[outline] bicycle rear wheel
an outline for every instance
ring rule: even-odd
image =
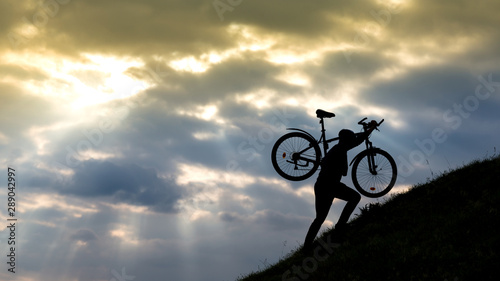
[[[397,176],[397,167],[395,161],[389,153],[380,149],[372,149],[363,151],[357,156],[353,166],[351,175],[354,186],[360,193],[367,197],[374,198],[383,196],[389,192],[395,184]],[[370,171],[369,166],[370,157],[373,157],[374,171]]]
[[[298,132],[292,132],[281,137],[275,144],[272,149],[271,158],[273,166],[280,176],[292,181],[300,181],[308,178],[314,174],[317,169],[318,169],[321,157],[321,151],[316,141],[306,134]]]

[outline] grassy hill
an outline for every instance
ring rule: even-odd
[[[499,218],[500,198],[500,157],[474,162],[466,166],[444,174],[427,183],[415,186],[405,193],[391,197],[384,204],[371,204],[361,209],[361,214],[350,222],[351,228],[346,242],[341,246],[334,249],[328,246],[333,231],[324,231],[312,253],[304,255],[298,250],[289,254],[287,258],[261,272],[254,273],[238,280],[245,281],[287,280],[292,281],[309,280],[313,281],[336,280],[395,280],[399,281],[422,280],[456,281],[461,280],[500,280],[500,222]]]

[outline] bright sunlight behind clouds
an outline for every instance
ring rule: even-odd
[[[319,108],[336,113],[336,117],[326,121],[327,136],[335,136],[342,127],[360,131],[357,121],[364,117],[386,121],[372,137],[374,144],[392,153],[398,165],[399,177],[393,192],[402,192],[413,184],[474,159],[494,154],[499,144],[500,64],[499,3],[494,1],[368,0],[303,1],[295,0],[257,1],[193,1],[24,0],[0,2],[0,116],[0,165],[4,172],[0,179],[0,201],[7,202],[7,169],[16,169],[16,214],[20,227],[16,234],[17,280],[90,280],[109,281],[123,273],[138,280],[232,280],[275,261],[299,246],[314,216],[313,178],[300,182],[287,182],[274,171],[269,156],[274,142],[290,127],[302,128],[319,137],[319,125],[314,112]],[[335,200],[324,227],[332,227],[345,203]],[[13,277],[5,265],[0,274],[2,280]],[[436,130],[445,134],[445,141],[433,141]],[[0,216],[5,222],[8,216],[4,204]],[[376,199],[363,198],[360,207]],[[4,238],[11,233],[6,227],[1,233]],[[350,160],[361,148],[349,153]]]

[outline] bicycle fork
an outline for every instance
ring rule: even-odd
[[[369,170],[372,175],[377,175],[377,166],[375,163],[375,153],[376,153],[372,148],[368,153],[368,162]]]

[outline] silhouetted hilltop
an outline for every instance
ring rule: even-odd
[[[313,281],[336,280],[395,280],[399,281],[422,280],[452,281],[457,280],[500,280],[500,222],[499,218],[500,198],[500,157],[495,157],[487,160],[476,161],[461,168],[448,172],[429,182],[412,187],[408,192],[393,196],[384,203],[368,205],[361,209],[361,214],[350,222],[351,227],[348,240],[339,248],[332,248],[330,242],[331,230],[323,233],[314,251],[306,256],[298,250],[292,253],[285,259],[261,272],[254,273],[238,280],[247,281],[285,280],[292,281],[309,280]]]

